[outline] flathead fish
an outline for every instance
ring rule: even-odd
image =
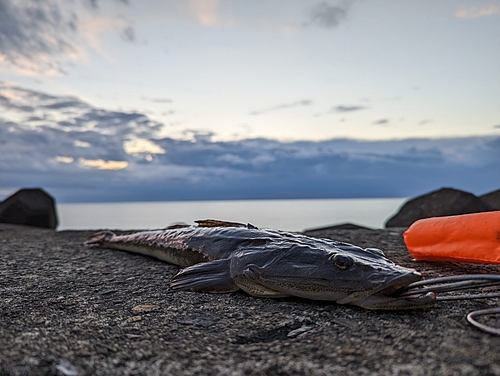
[[[294,296],[308,299],[334,301],[340,304],[350,304],[369,309],[387,310],[425,308],[434,305],[436,301],[434,292],[400,297],[396,294],[398,290],[423,278],[420,272],[397,265],[387,258],[381,250],[374,248],[362,248],[343,242],[314,238],[299,234],[270,229],[260,229],[254,226],[214,220],[197,221],[197,226],[179,226],[162,230],[146,231],[125,235],[116,235],[109,231],[102,231],[88,238],[84,245],[89,247],[118,249],[154,257],[182,268],[173,278],[170,284],[171,288],[177,290],[217,293],[233,292],[241,289],[255,297],[278,298]]]

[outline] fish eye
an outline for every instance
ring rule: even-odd
[[[351,257],[344,255],[340,254],[336,254],[329,257],[332,264],[341,270],[345,270],[352,266],[353,265],[353,261]]]

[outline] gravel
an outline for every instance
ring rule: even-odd
[[[300,299],[257,299],[240,292],[228,294],[209,294],[171,291],[168,282],[179,268],[150,258],[119,251],[84,248],[83,241],[95,231],[56,231],[23,227],[0,225],[0,375],[290,375],[304,374],[329,375],[500,375],[500,337],[482,332],[466,323],[465,316],[469,311],[499,305],[498,299],[444,302],[426,310],[376,312],[357,307]],[[344,241],[366,247],[379,247],[395,262],[424,272],[427,277],[473,273],[500,273],[499,265],[485,265],[415,262],[407,252],[402,239],[403,228],[386,230],[340,230],[318,231],[310,234]],[[482,317],[478,320],[499,326],[498,319]]]

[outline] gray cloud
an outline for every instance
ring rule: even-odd
[[[215,142],[209,133],[190,129],[191,141],[159,136],[158,130],[163,126],[140,113],[113,111],[96,108],[74,97],[58,97],[0,83],[0,96],[4,87],[16,95],[0,102],[0,191],[11,190],[27,186],[42,186],[54,194],[59,202],[70,201],[169,200],[279,198],[366,197],[396,197],[411,196],[443,186],[451,186],[479,193],[483,193],[498,188],[498,177],[490,172],[497,170],[500,157],[500,136],[429,139],[416,139],[381,141],[361,141],[342,139],[319,141],[282,142],[265,139],[248,139],[230,142]],[[167,152],[148,155],[144,153],[129,154],[124,146],[125,141],[138,137],[149,140]],[[118,171],[101,170],[79,162],[84,160],[122,161],[127,163],[127,167]],[[31,103],[32,111],[24,112],[23,107],[25,102]],[[7,118],[9,112],[15,112],[15,117]]]
[[[69,136],[73,136],[79,132],[91,134],[97,136],[113,136],[113,138],[107,137],[107,142],[116,142],[120,144],[125,140],[132,137],[153,137],[164,125],[150,120],[145,114],[134,112],[111,111],[95,108],[75,97],[67,96],[54,96],[39,92],[22,88],[11,84],[0,82],[0,110],[15,111],[20,119],[19,125],[20,129],[29,129],[38,132],[42,129],[46,132],[64,131]],[[11,98],[1,94],[4,90],[11,93]]]
[[[84,4],[88,5],[89,6],[94,9],[95,9],[99,8],[99,4],[98,6],[99,0],[84,0]]]
[[[250,112],[249,114],[252,115],[259,115],[270,112],[286,109],[296,108],[297,107],[308,106],[312,104],[311,100],[305,99],[307,100],[303,100],[295,102],[282,104],[264,109]]]
[[[77,49],[75,41],[77,30],[78,18],[73,12],[61,10],[57,3],[50,1],[40,1],[30,0],[22,1],[0,0],[0,55],[9,63],[25,69],[52,69],[63,70],[57,62],[46,62],[41,65],[39,58],[44,56],[61,55],[73,52]]]
[[[379,125],[385,125],[389,123],[389,119],[385,118],[387,119],[381,119],[373,122],[372,124]]]
[[[50,109],[55,110],[60,110],[66,108],[84,108],[88,106],[84,103],[74,99],[70,99],[68,100],[64,100],[45,105],[40,106],[40,108]]]
[[[333,111],[341,113],[348,112],[352,112],[366,109],[369,107],[363,106],[352,106],[338,105],[340,106],[333,107],[332,110]]]
[[[100,0],[84,0],[83,2],[89,6],[94,9],[98,9],[99,7],[99,3],[102,1]],[[113,0],[116,2],[123,3],[121,4],[130,5],[129,0]]]
[[[338,5],[332,5],[326,2],[323,2],[316,5],[311,9],[309,15],[309,19],[304,23],[304,27],[317,26],[330,29],[336,28],[339,24],[345,20],[348,11],[353,1],[343,1]]]
[[[498,155],[492,137],[460,139],[365,142],[346,140],[284,143],[264,139],[244,140],[236,142],[215,142],[201,136],[194,141],[185,141],[168,138],[152,139],[169,153],[157,155],[149,161],[125,153],[119,138],[91,132],[66,132],[46,128],[40,132],[14,127],[6,134],[2,123],[0,140],[9,139],[8,145],[0,143],[0,171],[10,186],[41,185],[57,194],[59,200],[97,201],[130,200],[156,200],[282,198],[411,196],[446,184],[477,192],[492,190],[498,182],[489,171],[496,166]],[[82,167],[75,163],[67,164],[53,162],[56,155],[75,158],[126,160],[130,167],[122,171],[97,171]],[[453,153],[463,153],[464,146],[461,142],[466,142],[468,163],[458,162]],[[86,141],[91,147],[74,147],[74,140]]]
[[[39,1],[35,0],[25,0],[21,1],[9,0],[0,0],[0,59],[12,67],[27,71],[38,73],[44,73],[54,71],[64,73],[64,67],[69,59],[70,54],[77,56],[83,42],[79,34],[79,18],[77,14],[77,3],[73,2],[50,0]],[[135,41],[134,29],[129,26],[123,30],[122,37],[127,41]],[[84,3],[95,10],[99,9],[98,0],[85,0]],[[114,0],[127,5],[128,1]]]
[[[431,123],[433,123],[433,120],[427,119],[425,119],[423,120],[418,123],[419,125],[423,125]]]
[[[168,98],[158,98],[144,97],[145,96],[141,97],[142,100],[151,102],[156,103],[172,103],[173,101],[172,99]]]
[[[122,31],[121,35],[122,39],[126,41],[127,42],[135,42],[136,38],[135,31],[133,27],[132,26],[128,26]]]
[[[496,124],[498,125],[494,125],[493,128],[500,128],[500,124]]]

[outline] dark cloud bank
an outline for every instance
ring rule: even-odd
[[[452,186],[480,194],[498,188],[500,172],[500,136],[436,139],[412,139],[389,141],[367,141],[336,139],[318,142],[303,141],[287,143],[265,139],[249,139],[231,142],[215,142],[203,135],[187,140],[160,137],[158,132],[164,126],[139,113],[115,112],[95,108],[73,97],[58,97],[0,83],[0,191],[5,192],[24,187],[43,186],[61,202],[169,200],[319,198],[350,197],[395,197],[412,196],[443,186]],[[117,170],[102,170],[88,161],[116,161],[128,167]],[[126,148],[127,142],[138,139],[149,140],[157,146],[149,150]]]

